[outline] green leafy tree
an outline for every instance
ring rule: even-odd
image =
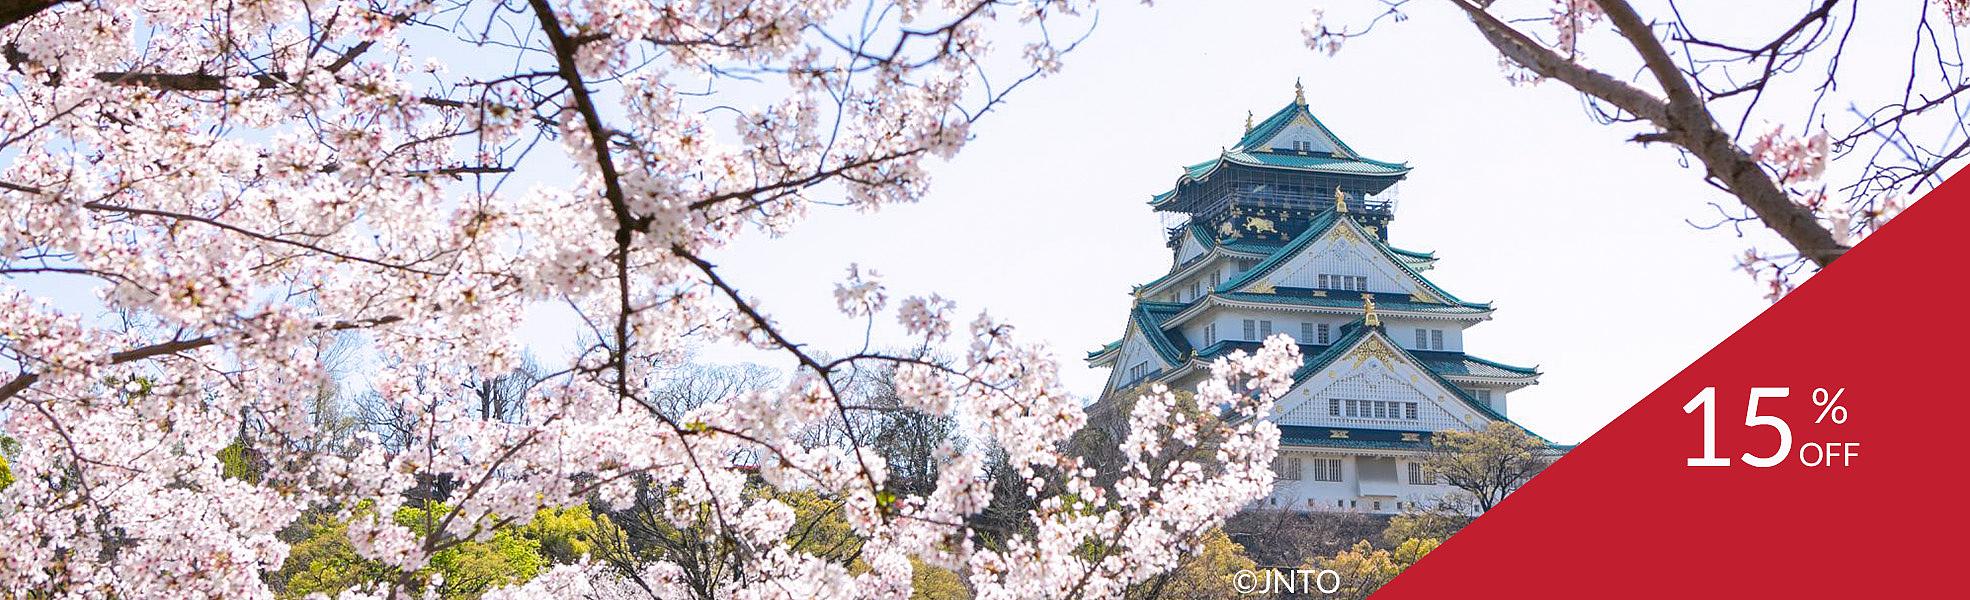
[[[437,591],[442,598],[473,598],[495,587],[527,581],[546,568],[550,562],[542,556],[540,542],[523,535],[519,529],[502,527],[496,530],[490,539],[482,541],[466,541],[443,549],[432,555],[430,566],[418,573],[418,581],[429,582],[434,574],[443,576]],[[430,503],[422,507],[408,506],[399,509],[393,516],[395,523],[427,536],[452,510],[448,504]]]
[[[1493,422],[1483,429],[1474,432],[1444,431],[1433,434],[1430,448],[1423,461],[1424,469],[1440,477],[1447,483],[1467,493],[1481,511],[1487,511],[1544,469],[1550,462],[1553,451],[1549,445],[1514,425],[1502,422]]]
[[[290,552],[281,569],[272,575],[273,586],[282,598],[299,598],[318,593],[332,596],[364,582],[377,581],[388,575],[390,570],[381,563],[364,558],[356,552],[347,535],[347,521],[325,512],[310,512],[288,530],[299,539],[290,539]]]
[[[421,588],[442,577],[442,582],[435,591],[443,598],[474,598],[495,587],[527,581],[553,564],[575,562],[592,553],[601,524],[585,506],[540,510],[528,524],[498,528],[488,539],[457,543],[434,553],[429,566],[408,578]],[[349,541],[346,520],[324,511],[305,516],[289,535],[293,549],[281,570],[272,575],[276,590],[285,598],[298,598],[317,593],[333,595],[362,583],[399,579],[402,573],[358,554]],[[434,503],[424,506],[406,506],[392,515],[393,522],[422,534],[426,533],[450,511],[449,505]],[[357,508],[356,516],[368,515],[367,507]]]
[[[7,455],[18,451],[18,442],[11,437],[0,435],[0,490],[5,490],[14,480],[9,465]]]
[[[599,527],[596,515],[586,506],[577,506],[557,509],[549,508],[538,511],[533,520],[518,530],[521,535],[536,542],[541,556],[552,564],[572,564],[594,552]]]
[[[218,451],[217,457],[221,461],[222,475],[226,477],[256,483],[262,479],[262,472],[254,463],[252,453],[243,441],[235,441]]]
[[[1177,568],[1132,589],[1130,597],[1142,600],[1157,599],[1229,599],[1238,597],[1235,576],[1241,571],[1256,571],[1257,565],[1245,552],[1243,547],[1230,539],[1222,529],[1213,529],[1202,537],[1195,548],[1187,552]]]
[[[1412,509],[1391,518],[1387,526],[1382,533],[1382,540],[1387,544],[1394,546],[1411,539],[1447,539],[1468,524],[1472,519],[1454,504],[1447,504],[1434,507]]]
[[[1307,568],[1333,570],[1340,577],[1340,586],[1337,591],[1322,597],[1337,599],[1356,599],[1367,598],[1382,586],[1441,544],[1439,539],[1408,539],[1392,549],[1377,549],[1366,540],[1358,541],[1354,547],[1329,557],[1318,559]]]
[[[962,576],[950,570],[935,566],[912,558],[912,600],[969,600],[972,596],[971,591],[965,584]]]

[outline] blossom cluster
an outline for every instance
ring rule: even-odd
[[[955,154],[1000,93],[973,83],[993,68],[991,42],[1026,34],[1015,62],[1037,75],[1060,66],[1044,28],[1081,8],[1075,0],[1026,2],[1014,28],[992,24],[1002,2],[685,1],[537,0],[523,3],[84,0],[46,5],[0,25],[0,250],[5,272],[96,290],[100,307],[47,306],[9,280],[0,295],[0,431],[18,443],[8,458],[17,481],[0,492],[0,596],[270,597],[266,577],[291,551],[277,534],[307,511],[336,511],[358,555],[410,574],[445,547],[527,522],[539,508],[628,505],[642,484],[672,490],[669,507],[701,507],[751,561],[727,589],[734,597],[907,597],[916,562],[957,570],[985,597],[1106,596],[1171,565],[1185,541],[1267,490],[1276,431],[1261,418],[1299,357],[1287,342],[1224,360],[1188,411],[1159,389],[1136,409],[1123,484],[1104,491],[1062,446],[1087,420],[1078,401],[1060,387],[1051,353],[986,314],[961,324],[953,301],[931,294],[891,301],[872,271],[853,269],[835,299],[848,318],[893,317],[919,343],[952,351],[948,363],[871,355],[831,361],[809,353],[705,257],[749,232],[784,233],[819,206],[871,209],[921,198],[928,184],[924,161]],[[846,420],[839,373],[870,362],[896,366],[901,398],[911,410],[958,417],[1036,483],[1030,532],[988,546],[965,523],[993,500],[979,456],[947,447],[935,490],[901,497],[885,487],[887,465],[865,446],[806,443],[808,432]],[[801,365],[784,383],[666,414],[645,403],[660,372],[698,342],[766,347]],[[572,308],[590,340],[572,363],[526,391],[523,411],[493,417],[472,394],[473,384],[522,360],[515,325],[535,306]],[[653,560],[632,575],[590,563],[558,566],[491,597],[674,595],[682,586],[678,565]],[[858,572],[788,544],[793,510],[772,495],[749,492],[757,483],[840,498],[854,534],[869,541]],[[334,338],[361,337],[365,410],[388,417],[350,432],[320,400],[336,383],[321,357]],[[406,528],[388,516],[440,482],[452,490],[427,528]],[[406,578],[350,588],[345,597],[399,597]]]

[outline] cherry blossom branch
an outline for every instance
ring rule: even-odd
[[[1596,0],[1610,21],[1641,57],[1652,77],[1662,88],[1666,97],[1659,97],[1562,56],[1490,14],[1485,5],[1471,0],[1452,0],[1452,4],[1467,13],[1487,41],[1515,62],[1544,77],[1559,80],[1580,91],[1653,123],[1663,133],[1646,139],[1670,142],[1688,151],[1704,164],[1710,177],[1720,182],[1802,255],[1824,267],[1845,252],[1846,247],[1805,208],[1792,200],[1748,153],[1739,148],[1721,128],[1650,28],[1623,0]]]
[[[291,239],[284,236],[264,234],[213,218],[161,210],[118,206],[91,200],[82,205],[87,209],[133,215],[143,215],[204,224],[240,234],[258,240],[289,246],[346,260],[385,268],[402,270],[423,275],[438,276],[444,273],[416,268],[414,263],[400,263],[383,261],[342,252],[317,245]]]
[[[107,359],[107,364],[120,364],[177,354],[210,346],[222,340],[221,336],[208,336],[180,339],[143,346],[111,353]],[[0,386],[0,403],[24,391],[40,379],[41,373],[23,372]],[[372,327],[399,322],[403,318],[395,316],[384,316],[379,318],[336,322],[320,328],[324,331],[339,331]]]

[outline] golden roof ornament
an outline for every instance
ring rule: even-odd
[[[1304,95],[1304,89],[1299,78],[1296,77],[1295,86],[1295,104],[1299,106],[1306,106],[1307,104]]]
[[[1347,196],[1340,186],[1336,186],[1334,195],[1337,213],[1348,213],[1349,211],[1346,201]]]
[[[1363,293],[1362,296],[1364,303],[1364,322],[1366,326],[1373,327],[1379,327],[1380,323],[1373,300],[1373,295],[1370,293]]]
[[[1253,115],[1252,111],[1248,110],[1245,122],[1244,131],[1248,134],[1252,131],[1254,126],[1253,121]]]

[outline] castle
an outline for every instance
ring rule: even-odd
[[[1088,354],[1091,366],[1112,368],[1096,410],[1119,394],[1157,381],[1182,391],[1207,378],[1211,361],[1235,350],[1253,351],[1272,334],[1291,335],[1306,358],[1289,393],[1280,399],[1271,417],[1282,430],[1276,484],[1265,504],[1281,508],[1392,513],[1455,491],[1424,470],[1420,459],[1436,431],[1479,429],[1506,418],[1509,394],[1537,382],[1537,370],[1484,359],[1466,352],[1462,332],[1492,317],[1492,305],[1461,300],[1424,277],[1438,259],[1432,254],[1395,248],[1386,242],[1396,206],[1394,189],[1410,170],[1406,165],[1370,159],[1355,152],[1311,113],[1297,83],[1295,101],[1255,124],[1248,115],[1244,136],[1214,159],[1186,167],[1172,189],[1150,199],[1153,210],[1179,215],[1183,222],[1167,231],[1173,262],[1167,274],[1139,286],[1121,339]]]

